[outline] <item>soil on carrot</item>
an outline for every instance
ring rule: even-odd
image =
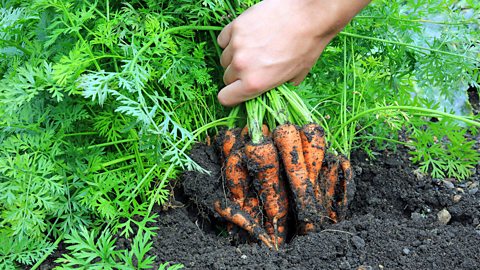
[[[158,238],[154,243],[153,252],[158,263],[166,261],[182,263],[189,269],[382,269],[480,269],[480,192],[478,192],[479,174],[462,183],[432,179],[415,171],[408,160],[407,149],[401,149],[397,153],[385,152],[378,154],[377,160],[371,160],[364,154],[356,153],[351,157],[355,173],[356,193],[348,211],[346,220],[339,223],[326,225],[317,232],[302,236],[292,234],[287,244],[279,251],[271,251],[257,243],[240,243],[226,234],[224,224],[213,210],[213,201],[218,198],[226,199],[225,188],[222,184],[219,157],[211,147],[197,145],[192,152],[192,158],[209,171],[210,175],[186,171],[181,182],[182,186],[176,190],[176,200],[181,201],[185,206],[161,212],[158,222]],[[450,219],[445,225],[447,214],[444,209],[451,215]]]

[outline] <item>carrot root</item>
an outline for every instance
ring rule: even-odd
[[[304,157],[303,153],[300,133],[295,125],[289,124],[285,124],[277,127],[273,133],[273,138],[282,158],[285,169],[294,197],[298,218],[301,223],[314,223],[317,218],[316,200],[315,199],[312,183],[309,179]]]
[[[240,148],[242,143],[240,139],[239,138],[240,134],[240,130],[239,128],[236,128],[232,129],[226,130],[223,136],[222,147],[221,146],[222,152],[222,163],[226,160],[232,151],[232,150]]]
[[[245,161],[245,157],[243,149],[238,150],[234,150],[226,160],[226,168],[225,173],[226,185],[230,193],[230,199],[234,202],[238,203],[242,209],[247,195],[248,189],[248,173]]]
[[[245,147],[245,153],[247,157],[247,162],[249,170],[254,176],[254,184],[260,187],[259,193],[265,214],[266,219],[265,223],[265,227],[268,234],[273,240],[273,242],[277,243],[276,247],[284,241],[286,234],[286,218],[288,211],[288,199],[286,193],[286,187],[279,177],[279,164],[278,155],[272,141],[268,139],[259,144],[248,143]],[[278,227],[276,231],[274,225]],[[275,225],[273,220],[277,221]]]
[[[306,165],[308,176],[314,188],[317,184],[317,179],[323,162],[325,150],[325,145],[324,130],[319,125],[314,123],[310,123],[303,126],[300,132],[302,144],[302,148]],[[319,195],[315,194],[316,198]]]
[[[217,213],[222,217],[228,221],[242,228],[248,232],[254,237],[262,241],[268,248],[273,248],[270,238],[263,228],[247,213],[241,210],[237,206],[233,204],[227,205],[223,204],[219,199],[214,202],[214,208]]]
[[[341,177],[339,177],[340,193],[337,200],[336,205],[337,216],[340,221],[345,218],[349,203],[349,199],[354,197],[355,189],[355,184],[353,180],[353,171],[350,162],[345,156],[341,155],[339,157]]]

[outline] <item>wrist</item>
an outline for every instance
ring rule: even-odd
[[[308,9],[310,10],[311,18],[314,18],[314,23],[318,29],[317,36],[325,37],[326,36],[333,36],[340,32],[364,7],[369,4],[371,0],[305,0],[309,5]]]

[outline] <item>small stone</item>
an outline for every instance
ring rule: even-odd
[[[448,181],[443,181],[444,186],[449,189],[453,189],[455,186],[452,182]]]
[[[379,269],[384,269],[384,266],[380,264],[379,266],[378,264]]]
[[[406,248],[405,249],[404,247],[402,251],[404,255],[408,255],[410,253],[410,249]]]
[[[456,188],[456,191],[460,193],[465,193],[464,189],[462,188]]]
[[[439,222],[442,224],[447,225],[451,218],[451,214],[448,211],[447,209],[443,209],[437,213],[437,217]]]
[[[339,266],[340,269],[351,269],[351,266],[349,262],[347,261],[342,261]]]
[[[467,186],[469,187],[467,188],[472,189],[477,188],[479,185],[479,183],[477,182],[473,182]]]
[[[423,216],[420,213],[414,212],[412,213],[411,214],[411,219],[414,221],[419,221],[423,220]]]
[[[358,267],[357,270],[371,270],[374,269],[370,266],[366,265],[362,265]]]
[[[244,254],[242,255],[241,256],[242,259],[247,259],[247,255]]]
[[[357,236],[353,236],[351,240],[352,240],[353,244],[357,249],[361,249],[365,247],[365,242],[361,237]]]
[[[453,200],[454,203],[457,203],[461,200],[462,196],[460,195],[454,195],[452,200]]]
[[[472,188],[474,189],[471,189],[467,192],[471,195],[474,195],[478,192],[479,188]]]
[[[239,254],[243,253],[242,252],[238,247],[234,250]]]
[[[420,181],[424,179],[425,175],[426,174],[424,174],[418,169],[416,170],[413,171],[413,172],[417,179],[418,180]]]
[[[412,244],[413,247],[417,247],[421,245],[421,241],[417,240],[415,240]]]

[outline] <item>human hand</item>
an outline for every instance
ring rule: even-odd
[[[218,43],[224,49],[220,61],[221,65],[226,68],[223,79],[226,85],[218,94],[219,102],[226,106],[232,106],[255,97],[277,86],[290,81],[297,85],[302,82],[328,43],[369,1],[365,0],[350,1],[346,0],[265,0],[248,9],[236,19],[224,28],[218,37]]]

